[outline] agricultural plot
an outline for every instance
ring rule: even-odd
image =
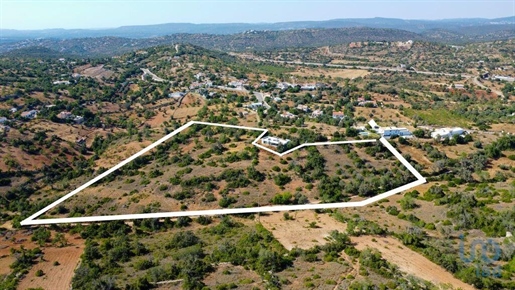
[[[37,222],[42,223],[51,222],[56,218],[66,218],[70,221],[85,221],[82,217],[96,217],[120,219],[162,217],[160,213],[176,213],[169,216],[218,214],[226,212],[208,213],[204,211],[227,209],[227,213],[240,213],[242,208],[252,212],[277,210],[273,206],[289,206],[293,209],[302,209],[327,204],[338,204],[341,208],[343,203],[364,205],[359,203],[406,185],[422,181],[400,162],[382,142],[374,140],[362,140],[316,143],[306,143],[302,138],[307,138],[302,132],[288,136],[293,141],[278,148],[263,146],[258,139],[267,133],[264,129],[237,127],[229,128],[215,125],[193,124],[183,128],[179,133],[138,156],[134,155],[111,169],[106,171],[91,181],[91,186],[83,186],[49,206],[49,210]],[[291,209],[286,207],[279,210]]]

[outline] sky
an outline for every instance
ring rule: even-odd
[[[515,0],[486,0],[482,1],[470,0],[389,0],[353,0],[279,0],[275,1],[267,0],[222,0],[103,0],[37,0],[0,0],[0,28],[7,29],[88,28],[112,28],[121,26],[169,23],[233,23],[237,22],[252,23],[315,20],[325,20],[341,18],[365,18],[380,17],[412,19],[487,18],[515,16]]]

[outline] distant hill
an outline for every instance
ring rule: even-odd
[[[38,46],[32,46],[11,50],[1,55],[4,57],[15,57],[38,58],[42,58],[46,59],[53,58],[59,58],[63,57],[74,56],[67,53],[62,53],[46,47]]]
[[[261,50],[278,49],[289,47],[313,47],[346,43],[357,41],[393,41],[420,40],[424,38],[417,34],[403,30],[368,28],[342,28],[338,29],[312,29],[277,31],[255,31],[228,35],[214,34],[175,34],[166,36],[143,39],[135,39],[115,37],[82,38],[61,40],[57,39],[38,39],[0,45],[0,52],[4,52],[25,47],[39,46],[69,54],[88,56],[114,55],[138,49],[160,45],[168,45],[178,43],[188,43],[210,49],[229,51]]]
[[[100,29],[61,29],[27,30],[0,29],[1,42],[18,41],[26,39],[45,38],[55,38],[62,39],[109,36],[131,38],[146,38],[185,33],[198,34],[234,34],[252,30],[265,31],[296,30],[301,29],[362,27],[399,29],[417,33],[435,29],[443,29],[460,33],[463,28],[471,27],[490,26],[495,29],[500,25],[515,24],[515,16],[492,19],[475,18],[463,19],[425,20],[410,20],[378,17],[374,18],[363,18],[337,19],[322,21],[300,21],[269,23],[234,23],[212,24],[172,23],[148,25],[123,26],[118,28]]]
[[[189,43],[207,48],[228,51],[262,50],[279,49],[289,47],[313,47],[342,44],[357,41],[394,41],[419,40],[444,43],[459,44],[470,42],[502,40],[515,38],[515,17],[493,19],[408,20],[384,18],[356,19],[339,19],[324,21],[306,21],[260,24],[233,23],[229,24],[198,24],[178,23],[140,26],[127,26],[111,29],[96,30],[78,29],[71,30],[59,29],[26,31],[8,30],[0,30],[0,53],[33,46],[43,47],[63,53],[85,56],[109,56],[147,47],[177,43]]]

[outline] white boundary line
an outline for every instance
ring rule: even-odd
[[[267,212],[297,210],[339,208],[364,206],[417,186],[426,182],[426,179],[384,138],[379,139],[382,144],[417,178],[417,180],[403,186],[399,187],[365,200],[357,202],[350,202],[294,205],[272,206],[207,210],[154,213],[118,215],[83,217],[47,219],[34,219],[83,190],[118,169],[164,142],[194,124],[214,126],[248,130],[263,131],[252,143],[252,145],[281,157],[303,147],[310,146],[363,143],[370,142],[376,142],[375,139],[347,141],[305,143],[283,153],[279,153],[257,143],[268,131],[267,129],[212,123],[196,121],[190,121],[184,125],[121,162],[115,166],[92,179],[19,223],[22,225],[35,225],[69,223],[78,223],[135,219],[158,218],[188,216],[213,215]]]

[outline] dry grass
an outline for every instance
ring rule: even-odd
[[[455,289],[460,288],[464,290],[471,289],[476,289],[472,286],[467,284],[456,278],[450,273],[446,271],[441,267],[435,264],[420,254],[406,247],[399,241],[390,237],[361,236],[359,237],[351,237],[352,242],[355,243],[358,250],[363,250],[367,248],[377,249],[381,253],[383,258],[399,267],[400,271],[420,278],[431,282],[442,289],[450,289],[446,287],[451,285]]]
[[[302,68],[296,71],[291,74],[303,77],[317,77],[322,74],[326,76],[330,76],[335,79],[336,77],[353,79],[359,77],[363,77],[371,73],[366,70],[352,69],[337,69],[333,68],[329,69],[314,69]]]
[[[56,248],[52,247],[43,249],[44,255],[44,261],[40,261],[32,267],[25,277],[19,283],[18,289],[24,289],[40,287],[44,289],[70,289],[71,282],[74,275],[75,268],[77,267],[81,255],[84,249],[84,240],[77,237],[66,236],[71,245],[61,248]],[[41,277],[36,277],[35,272],[41,269],[45,275]],[[56,260],[60,264],[57,266],[52,265]]]
[[[337,221],[326,214],[318,214],[313,211],[306,210],[302,211],[294,211],[289,213],[295,220],[285,220],[283,212],[272,213],[260,216],[259,220],[288,251],[296,247],[303,249],[309,249],[316,245],[323,245],[327,243],[326,237],[334,230],[341,232],[346,232],[346,224]],[[317,228],[310,227],[310,222],[316,222]]]

